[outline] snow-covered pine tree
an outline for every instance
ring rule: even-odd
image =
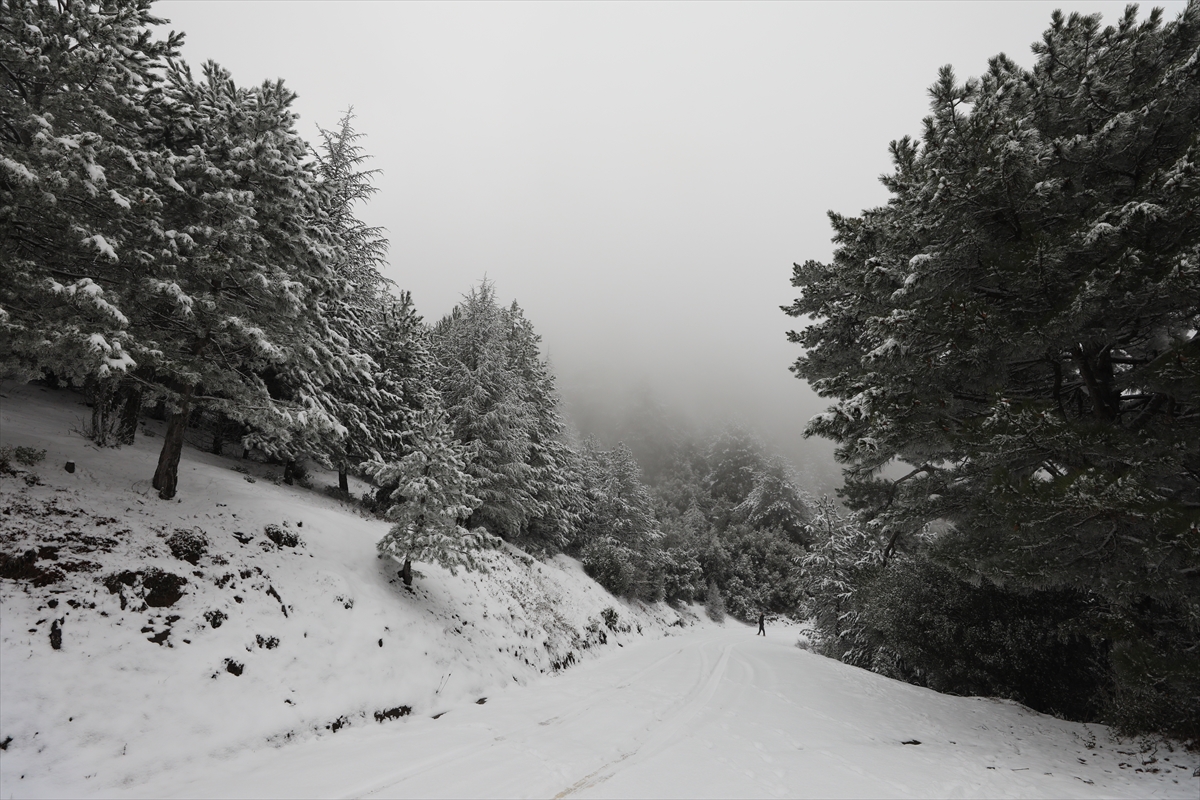
[[[519,378],[523,401],[529,410],[528,449],[526,460],[531,468],[527,490],[536,505],[525,532],[526,543],[558,551],[573,538],[585,503],[580,479],[578,458],[565,439],[565,427],[559,412],[559,399],[549,367],[540,352],[540,337],[515,301],[507,310],[507,354],[509,367]]]
[[[863,627],[859,622],[859,604],[856,597],[870,572],[882,564],[881,552],[877,542],[863,531],[850,515],[842,512],[832,498],[823,496],[810,502],[809,536],[811,543],[801,563],[804,574],[804,596],[799,612],[812,621],[818,635],[816,647],[822,654],[860,666],[870,666],[873,654]]]
[[[758,530],[776,529],[785,533],[793,543],[802,544],[806,542],[808,509],[799,489],[793,469],[783,458],[777,456],[769,459],[764,467],[755,473],[753,486],[749,493],[734,509],[733,518]]]
[[[495,534],[541,549],[558,550],[572,538],[583,503],[575,457],[566,443],[552,376],[539,351],[540,338],[515,302],[506,309],[496,302],[494,285],[486,281],[473,289],[432,331],[433,351],[441,372],[438,382],[456,437],[467,445],[472,456],[468,468],[478,481],[478,494],[483,502],[472,517],[471,525],[482,525]]]
[[[439,371],[438,385],[456,438],[467,447],[469,455],[468,469],[477,482],[476,493],[482,502],[472,515],[470,526],[482,526],[492,533],[510,539],[519,537],[538,509],[529,489],[533,468],[528,464],[529,432],[533,422],[532,410],[524,400],[519,377],[508,365],[506,315],[496,303],[492,284],[485,282],[468,293],[460,304],[433,327],[432,344]]]
[[[753,490],[757,476],[766,468],[767,464],[761,443],[746,429],[734,426],[722,432],[709,442],[706,455],[709,472],[706,478],[706,485],[713,498],[735,505],[742,502]]]
[[[320,303],[343,289],[333,268],[341,253],[325,214],[315,168],[307,160],[307,146],[295,131],[294,95],[278,81],[250,89],[236,87],[227,71],[209,62],[200,81],[183,65],[171,70],[161,113],[159,140],[169,153],[170,181],[177,190],[164,196],[162,248],[138,274],[137,290],[130,298],[138,347],[133,354],[145,371],[136,374],[149,393],[164,398],[171,413],[154,484],[163,498],[174,496],[183,434],[192,407],[203,406],[251,426],[248,442],[270,452],[285,453],[294,437],[335,437],[344,431],[322,389],[360,366],[330,329]],[[286,373],[304,375],[303,384],[288,386],[278,378]]]
[[[131,276],[157,257],[161,195],[173,191],[158,154],[146,142],[164,66],[177,55],[183,34],[152,37],[150,27],[163,22],[151,14],[149,1],[90,3],[74,0],[51,3],[14,0],[0,6],[0,166],[0,371],[26,378],[49,374],[81,383],[89,379],[107,397],[115,381],[134,367],[128,316],[134,313],[124,298]]]
[[[1028,589],[1074,588],[1102,600],[1114,619],[1104,629],[1115,636],[1112,664],[1128,708],[1154,709],[1141,718],[1181,736],[1200,737],[1193,710],[1200,695],[1200,663],[1176,658],[1200,646],[1200,288],[1200,173],[1200,3],[1190,2],[1178,19],[1164,24],[1160,9],[1139,22],[1135,5],[1113,26],[1103,27],[1098,16],[1054,14],[1029,72],[1000,54],[982,77],[959,84],[947,66],[931,89],[932,108],[919,141],[904,138],[891,144],[894,172],[883,179],[891,195],[888,204],[852,218],[831,214],[837,248],[832,262],[796,265],[792,283],[804,293],[786,312],[815,322],[790,337],[806,349],[792,370],[836,405],[809,423],[808,432],[838,441],[837,457],[846,465],[844,498],[889,541],[888,552],[932,519],[951,522],[931,550],[965,576]],[[879,471],[891,462],[909,465],[902,478],[884,479]]]
[[[380,485],[397,485],[391,506],[385,515],[395,524],[378,544],[379,551],[403,566],[402,575],[405,585],[412,585],[412,561],[436,562],[453,571],[456,567],[476,568],[475,554],[482,549],[496,546],[499,541],[482,528],[466,529],[463,524],[481,502],[473,493],[475,481],[466,471],[466,448],[454,438],[443,409],[435,401],[415,415],[407,432],[404,455],[394,462],[370,461],[363,467]]]
[[[334,130],[319,129],[323,144],[315,151],[320,179],[319,189],[328,227],[338,245],[338,258],[333,268],[341,290],[327,295],[320,306],[332,336],[344,353],[348,368],[340,372],[337,382],[317,388],[327,399],[331,412],[345,428],[345,434],[308,441],[292,439],[289,456],[311,455],[338,468],[340,490],[348,491],[348,468],[370,458],[389,458],[400,450],[400,438],[408,422],[404,398],[392,391],[386,380],[379,380],[382,368],[373,356],[391,348],[404,348],[404,342],[383,340],[387,337],[416,335],[419,326],[395,326],[396,302],[412,308],[409,298],[395,299],[380,270],[384,264],[388,244],[381,228],[369,226],[357,217],[358,207],[377,192],[372,180],[377,171],[362,168],[368,158],[359,142],[364,136],[353,128],[353,112],[348,110]],[[292,368],[284,381],[291,385],[303,385],[306,377]]]
[[[581,561],[589,574],[611,592],[620,595],[639,595],[655,600],[662,587],[649,584],[664,581],[663,575],[654,575],[656,546],[662,535],[653,511],[653,499],[641,480],[640,469],[629,448],[622,443],[607,452],[593,439],[585,440],[581,454],[583,483],[588,500],[587,508],[582,518],[576,543],[581,549]]]

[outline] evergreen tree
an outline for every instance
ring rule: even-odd
[[[440,372],[438,383],[456,437],[467,446],[471,456],[468,468],[477,482],[477,491],[482,503],[472,516],[471,526],[481,525],[494,534],[542,548],[558,549],[571,539],[582,503],[574,459],[565,442],[552,378],[538,351],[539,338],[516,304],[504,309],[496,303],[494,287],[486,282],[475,288],[432,331],[433,350]]]
[[[629,448],[622,444],[609,451],[603,450],[593,438],[585,442],[581,455],[583,480],[588,502],[581,522],[577,544],[582,546],[581,560],[588,573],[614,594],[636,596],[651,600],[659,600],[665,592],[666,571],[679,572],[678,566],[666,560],[659,541],[663,537],[654,516],[653,499],[641,480],[640,469]],[[687,570],[686,558],[682,569]]]
[[[178,54],[182,33],[156,41],[149,28],[163,22],[150,13],[150,0],[92,3],[73,0],[51,3],[14,0],[0,7],[0,254],[0,370],[28,379],[48,371],[63,379],[102,381],[105,387],[135,367],[129,317],[132,312],[123,295],[130,274],[157,258],[161,229],[158,216],[164,194],[173,191],[168,168],[147,141],[161,89],[161,70]]]
[[[948,66],[931,89],[932,109],[919,142],[904,138],[891,145],[895,171],[884,178],[891,200],[855,219],[831,214],[837,246],[833,263],[796,265],[792,281],[804,294],[785,311],[815,322],[790,338],[806,348],[792,370],[837,404],[810,422],[808,432],[833,438],[846,469],[846,502],[886,538],[885,559],[930,520],[950,522],[933,547],[934,556],[964,574],[1017,588],[1071,588],[1094,593],[1109,605],[1119,692],[1154,699],[1166,727],[1182,735],[1200,735],[1185,709],[1200,697],[1200,670],[1175,656],[1200,645],[1200,391],[1200,185],[1196,169],[1200,133],[1200,5],[1193,1],[1178,19],[1164,25],[1159,9],[1140,22],[1132,5],[1115,26],[1101,27],[1098,16],[1054,14],[1029,72],[1002,55],[991,59],[986,75],[959,85]],[[883,479],[879,470],[896,461],[910,466],[900,479]]]
[[[709,469],[707,480],[708,489],[713,498],[735,506],[743,501],[753,490],[757,477],[767,466],[762,446],[749,431],[739,427],[731,427],[720,434],[709,443],[706,456]]]
[[[382,374],[385,369],[375,357],[408,347],[407,339],[418,335],[419,317],[410,321],[411,299],[405,294],[397,301],[388,291],[388,283],[381,273],[388,244],[380,228],[369,226],[357,217],[358,207],[377,192],[373,179],[377,171],[362,168],[368,158],[359,142],[364,136],[353,128],[353,110],[346,112],[335,130],[320,129],[322,147],[315,151],[329,226],[338,240],[340,257],[334,267],[346,290],[329,298],[322,307],[331,329],[355,360],[352,367],[334,384],[323,388],[330,398],[336,416],[346,428],[346,434],[327,443],[328,456],[339,471],[339,489],[348,492],[348,471],[352,464],[399,453],[401,433],[408,427],[412,405],[407,405],[401,387],[392,384]],[[314,443],[313,449],[323,456],[321,443]],[[386,367],[394,374],[395,362]]]
[[[436,562],[454,571],[457,566],[476,568],[475,552],[495,545],[495,540],[482,528],[468,530],[461,525],[481,502],[472,492],[474,482],[466,470],[466,449],[454,439],[443,409],[434,402],[416,414],[407,435],[404,455],[394,462],[371,461],[364,467],[381,484],[399,486],[393,496],[396,501],[385,514],[394,525],[378,544],[379,551],[403,565],[403,580],[406,585],[412,585],[411,563],[415,561]]]
[[[272,454],[287,454],[294,439],[341,436],[345,432],[324,389],[361,365],[332,331],[321,311],[322,301],[345,289],[332,267],[339,258],[338,242],[325,213],[315,168],[307,160],[307,147],[294,130],[293,95],[280,81],[245,90],[236,86],[227,72],[209,62],[199,82],[185,66],[171,71],[159,136],[170,151],[171,180],[178,189],[164,199],[162,252],[128,285],[138,348],[133,354],[147,371],[143,382],[149,392],[164,399],[171,413],[154,484],[164,498],[174,496],[183,433],[193,406],[198,404],[251,426],[246,442]],[[286,376],[302,376],[289,386]]]
[[[808,511],[804,500],[797,486],[794,473],[786,461],[777,456],[768,460],[766,465],[755,474],[753,487],[743,500],[734,509],[734,518],[758,530],[776,529],[784,532],[793,543],[805,544],[806,536]]]
[[[860,666],[871,666],[875,651],[859,618],[861,588],[881,565],[879,543],[850,517],[842,512],[832,498],[823,496],[811,502],[809,537],[812,543],[801,562],[804,573],[804,595],[800,608],[801,614],[812,621],[818,635],[817,648],[823,654]]]

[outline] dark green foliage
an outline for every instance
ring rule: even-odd
[[[47,450],[29,447],[18,446],[13,449],[13,458],[19,463],[25,466],[31,467],[35,466],[45,458]]]
[[[880,539],[880,568],[932,523],[929,557],[963,577],[1001,585],[1015,594],[1045,591],[1087,593],[1107,610],[1091,622],[1093,635],[1110,637],[1117,698],[1167,694],[1176,709],[1195,708],[1198,667],[1168,667],[1172,654],[1200,648],[1200,321],[1200,22],[1200,4],[1191,3],[1178,20],[1164,24],[1158,9],[1140,23],[1132,5],[1115,26],[1104,28],[1096,16],[1054,14],[1029,72],[1002,55],[991,59],[987,74],[959,85],[948,66],[930,90],[933,108],[918,142],[905,137],[890,146],[895,170],[882,180],[892,195],[886,205],[853,218],[831,214],[837,248],[832,262],[796,265],[792,283],[804,293],[785,311],[815,321],[790,337],[806,349],[792,370],[836,404],[810,422],[807,432],[834,439],[846,479],[842,497]],[[1194,722],[1156,730],[1195,738]],[[906,464],[899,480],[882,478],[883,467]],[[1171,611],[1160,617],[1135,612],[1146,604]]]
[[[453,435],[467,448],[467,470],[476,483],[473,491],[482,503],[472,513],[468,526],[485,528],[490,533],[545,551],[556,551],[573,539],[583,503],[573,454],[565,442],[553,377],[540,353],[540,339],[515,301],[507,309],[497,304],[493,285],[484,281],[432,329],[431,347],[437,363],[436,383],[450,419]]]
[[[1189,619],[1192,610],[1182,603],[1169,603],[1143,598],[1140,602],[1113,615],[1107,622],[1117,631],[1111,657],[1111,664],[1115,679],[1113,693],[1105,711],[1106,719],[1127,732],[1162,731],[1194,744],[1200,743],[1200,667]]]
[[[725,534],[732,557],[725,585],[725,602],[729,613],[743,620],[750,620],[762,612],[785,614],[797,613],[802,596],[801,563],[805,551],[775,529],[755,529],[737,525]]]
[[[201,529],[195,529],[176,529],[166,540],[167,545],[174,557],[194,565],[198,564],[200,558],[204,556],[207,551],[209,542]]]
[[[607,607],[601,611],[601,617],[606,627],[610,630],[616,631],[619,623],[619,614],[613,607]]]
[[[860,623],[878,645],[872,666],[887,675],[953,694],[1002,697],[1016,700],[1040,711],[1079,720],[1096,720],[1111,686],[1108,662],[1108,643],[1096,634],[1097,602],[1074,590],[1012,592],[987,583],[975,587],[925,558],[901,560],[875,573],[875,580],[867,585],[860,612]]]
[[[632,596],[638,580],[638,571],[634,563],[636,556],[632,550],[609,537],[602,537],[589,542],[583,549],[580,558],[586,573],[612,594],[618,596]]]

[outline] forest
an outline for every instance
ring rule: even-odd
[[[998,55],[983,76],[960,82],[948,67],[936,79],[922,136],[892,141],[887,204],[853,217],[832,214],[835,257],[794,266],[795,374],[834,404],[809,422],[808,434],[833,439],[846,481],[837,498],[805,496],[790,466],[741,427],[705,435],[673,426],[651,407],[630,418],[616,441],[580,437],[566,420],[540,337],[520,306],[485,279],[441,320],[424,321],[411,296],[386,278],[387,234],[360,219],[375,190],[367,144],[351,110],[311,143],[298,134],[293,92],[280,80],[247,87],[212,61],[193,71],[179,56],[184,34],[159,35],[150,0],[12,2],[0,8],[0,373],[83,391],[92,410],[86,434],[100,448],[133,443],[145,416],[168,422],[152,484],[163,502],[192,490],[178,472],[185,441],[278,464],[284,483],[304,483],[313,463],[339,472],[338,496],[394,523],[378,546],[412,583],[414,561],[471,569],[478,553],[505,540],[537,556],[569,553],[610,593],[647,602],[704,603],[711,616],[751,620],[764,612],[812,621],[818,653],[946,693],[1010,698],[1068,719],[1109,722],[1125,732],[1200,741],[1200,135],[1200,4],[1169,23],[1157,11],[1103,28],[1096,16],[1054,14],[1029,71]],[[351,495],[349,476],[371,482],[370,493]]]

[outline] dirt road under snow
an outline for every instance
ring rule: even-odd
[[[1067,723],[1006,702],[945,696],[853,669],[795,648],[795,636],[777,628],[765,639],[732,622],[729,628],[641,644],[434,719],[418,718],[194,764],[196,774],[176,773],[132,790],[141,796],[528,797],[1108,797],[1197,796],[1196,757],[1177,752],[1139,753],[1136,747],[1109,739],[1105,728]]]

